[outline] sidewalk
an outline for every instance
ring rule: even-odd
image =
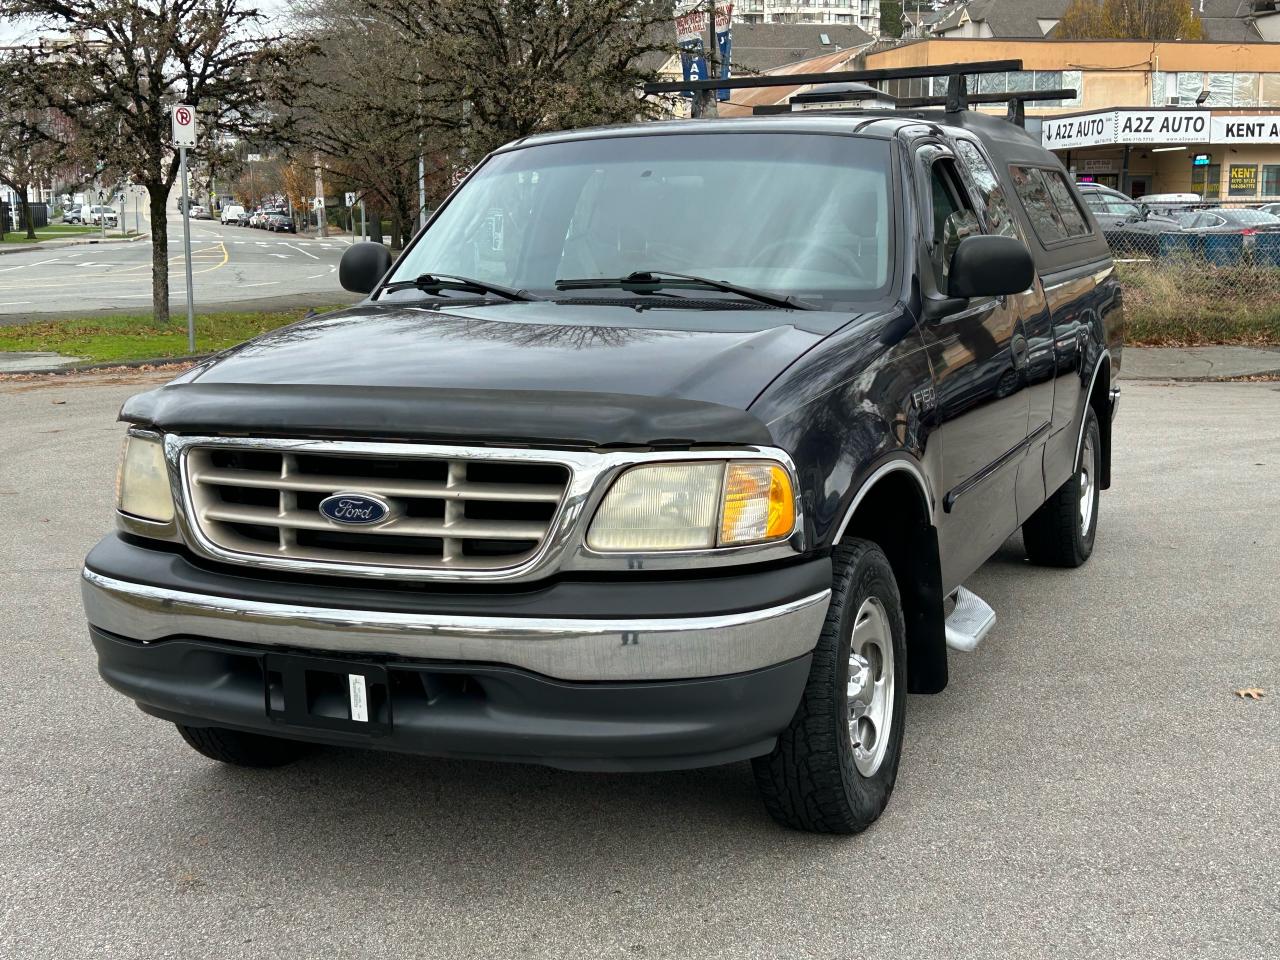
[[[1217,380],[1265,374],[1280,374],[1280,347],[1205,346],[1201,347],[1126,347],[1121,356],[1120,379],[1147,380]]]
[[[108,236],[105,240],[98,236],[91,237],[86,235],[64,239],[50,239],[36,243],[7,241],[0,244],[0,255],[16,253],[54,249],[59,249],[70,246],[93,244],[132,243],[147,240],[151,237],[149,233],[145,233],[139,236],[130,237]]]

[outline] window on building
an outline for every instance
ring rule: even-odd
[[[1192,186],[1193,192],[1201,194],[1205,199],[1217,199],[1220,195],[1220,186],[1221,164],[1213,164],[1206,166],[1192,167]]]
[[[1280,106],[1280,73],[1265,73],[1260,75],[1260,106]]]
[[[1232,105],[1237,107],[1244,106],[1257,106],[1259,101],[1259,73],[1234,73],[1233,78],[1233,86]]]
[[[973,141],[960,139],[956,144],[958,156],[969,173],[976,188],[979,201],[984,210],[989,231],[994,233],[1017,238],[1019,234],[1006,198],[994,171]]]
[[[1043,171],[1037,168],[1012,165],[1010,169],[1011,178],[1023,207],[1037,235],[1043,244],[1050,245],[1088,233],[1087,221],[1071,196],[1069,188],[1056,171]],[[1060,204],[1054,193],[1065,196],[1065,203]]]
[[[1262,167],[1261,191],[1263,196],[1272,197],[1280,195],[1280,165],[1266,164]]]

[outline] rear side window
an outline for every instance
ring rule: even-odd
[[[994,171],[973,142],[961,139],[956,142],[957,154],[969,172],[985,209],[989,232],[1015,238],[1019,237],[1007,200]]]
[[[1047,245],[1087,235],[1091,232],[1088,224],[1061,175],[1054,171],[1012,164],[1010,174],[1017,194],[1039,239]]]

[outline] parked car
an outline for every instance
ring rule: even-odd
[[[296,233],[296,227],[292,218],[286,214],[280,213],[273,213],[266,216],[266,228],[272,232],[283,232]]]
[[[1245,248],[1253,247],[1258,233],[1280,233],[1280,217],[1258,209],[1221,207],[1202,210],[1184,216],[1182,220],[1183,229],[1188,232],[1206,234],[1242,234]]]
[[[126,430],[114,532],[88,554],[81,589],[102,677],[215,761],[256,766],[285,764],[310,742],[596,770],[678,769],[750,759],[768,812],[790,827],[847,834],[867,827],[887,804],[901,759],[909,693],[937,693],[948,684],[948,660],[981,641],[995,613],[963,584],[1018,530],[1033,562],[1075,568],[1094,552],[1101,490],[1109,486],[1121,350],[1121,291],[1107,245],[1057,158],[1019,127],[980,112],[850,108],[705,122],[669,121],[527,137],[486,157],[394,263],[385,245],[362,242],[345,251],[338,276],[362,303],[266,334],[124,403]],[[1044,605],[1042,590],[1011,591],[1009,603]]]
[[[223,225],[231,223],[238,223],[241,216],[244,212],[244,206],[235,204],[223,205],[220,215],[220,220]]]
[[[1206,205],[1205,199],[1198,193],[1178,193],[1148,194],[1141,198],[1141,203],[1145,204],[1151,211],[1167,216],[1175,216],[1181,213],[1196,210]]]
[[[114,209],[108,206],[100,205],[92,205],[88,210],[87,215],[82,212],[82,216],[88,216],[84,222],[94,225],[102,225],[105,217],[107,227],[118,225],[118,212]]]
[[[1155,236],[1161,233],[1179,232],[1181,227],[1177,219],[1151,211],[1149,207],[1115,190],[1097,184],[1077,184],[1078,192],[1104,232],[1113,250],[1121,252],[1151,254],[1156,252]]]
[[[1263,212],[1276,216],[1280,216],[1280,203],[1269,203],[1260,205],[1257,209]]]
[[[83,224],[83,205],[71,205],[64,209],[63,220],[65,224]]]

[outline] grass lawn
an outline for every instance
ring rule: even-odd
[[[1222,344],[1250,346],[1280,346],[1280,268],[1247,266],[1217,267],[1194,262],[1159,266],[1121,264],[1119,277],[1123,286],[1126,322],[1125,337],[1127,345],[1168,346],[1196,346]]]
[[[51,224],[36,229],[36,242],[54,239],[65,239],[83,236],[101,236],[101,226],[90,226],[59,224]],[[25,230],[7,232],[3,234],[3,242],[26,243],[32,242],[27,236]],[[119,226],[107,228],[107,238],[120,237]],[[131,235],[135,232],[130,230],[127,234]]]
[[[163,328],[156,326],[151,315],[67,318],[0,327],[0,351],[49,351],[82,358],[87,362],[109,362],[187,356],[186,318],[184,311]],[[196,316],[196,353],[203,354],[229,347],[267,331],[298,321],[306,315],[308,307],[283,311],[214,313]],[[316,308],[316,312],[338,309],[341,305]]]

